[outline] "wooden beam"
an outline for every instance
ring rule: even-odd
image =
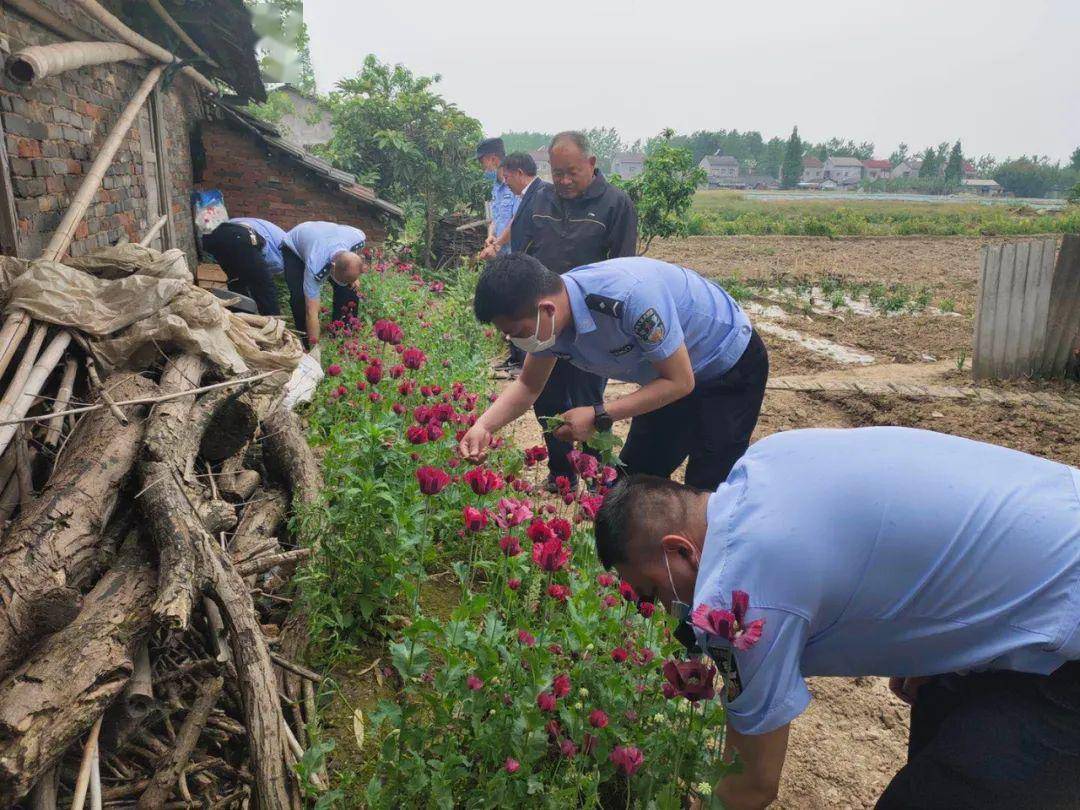
[[[151,128],[154,134],[154,147],[157,159],[159,206],[159,211],[166,219],[162,235],[162,244],[165,249],[176,248],[176,235],[172,214],[172,186],[170,168],[167,151],[165,147],[166,133],[162,107],[165,99],[156,87],[150,98]]]
[[[11,173],[2,123],[0,123],[0,253],[11,256],[20,256],[19,250],[18,229]]]

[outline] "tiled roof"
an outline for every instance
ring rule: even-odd
[[[891,170],[892,166],[888,160],[880,160],[872,159],[870,160],[863,161],[863,166],[868,169],[878,169]]]
[[[813,156],[808,156],[803,159],[803,168],[820,168],[824,165],[821,160]]]

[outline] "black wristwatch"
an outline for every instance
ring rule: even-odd
[[[613,426],[613,420],[607,412],[603,403],[594,405],[594,425],[597,430],[601,432],[606,432],[611,430]]]

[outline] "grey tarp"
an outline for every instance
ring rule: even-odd
[[[294,370],[303,352],[297,337],[288,332],[282,319],[231,314],[213,294],[190,284],[191,275],[179,250],[164,253],[134,245],[123,245],[94,254],[92,259],[73,260],[87,269],[88,273],[64,264],[42,260],[29,262],[7,258],[0,262],[0,298],[5,302],[5,311],[24,310],[37,320],[77,329],[89,337],[95,356],[108,370],[144,368],[169,347],[199,354],[226,372],[234,374],[279,369]],[[99,278],[89,273],[102,273],[112,278]]]

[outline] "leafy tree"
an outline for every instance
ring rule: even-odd
[[[781,174],[781,187],[788,189],[796,187],[801,179],[803,168],[802,164],[803,154],[803,145],[798,133],[797,125],[795,126],[787,143],[785,154],[783,160]]]
[[[417,76],[404,66],[381,63],[374,55],[368,55],[359,76],[341,81],[330,99],[335,134],[326,151],[335,164],[364,178],[384,197],[404,203],[421,217],[422,253],[425,264],[429,258],[435,222],[441,216],[465,206],[478,206],[484,197],[484,183],[474,158],[476,144],[483,137],[480,123],[443,98],[434,88],[441,76]]]
[[[1080,145],[1073,152],[1070,158],[1069,168],[1080,173]]]
[[[947,186],[952,187],[959,187],[963,178],[964,160],[960,141],[958,140],[953,146],[947,161],[945,168],[944,178]]]
[[[939,161],[937,152],[934,147],[929,147],[921,154],[922,164],[917,175],[921,178],[936,177],[939,170]]]
[[[1057,180],[1058,168],[1052,165],[1044,158],[1023,156],[1018,159],[1005,162],[994,172],[993,179],[1001,185],[1005,191],[1021,197],[1043,197],[1051,190]]]
[[[609,127],[594,127],[582,130],[589,142],[590,148],[597,159],[597,165],[605,174],[610,172],[612,162],[615,156],[626,149],[616,129]]]
[[[1067,203],[1074,204],[1080,205],[1080,181],[1078,181],[1069,191],[1067,195]]]
[[[972,161],[978,177],[989,177],[993,175],[997,168],[998,164],[996,158],[989,154],[985,154]]]
[[[780,178],[781,174],[781,169],[785,154],[787,142],[783,139],[778,137],[773,137],[766,145],[763,157],[758,165],[758,169],[762,174],[775,178]]]
[[[818,152],[822,160],[830,156],[843,157],[853,157],[863,161],[872,158],[874,151],[874,144],[870,142],[857,143],[851,139],[846,140],[834,137],[825,142],[814,147]],[[823,150],[825,155],[820,155]]]
[[[889,158],[890,162],[894,167],[908,159],[909,148],[907,144],[902,142],[898,145],[897,149],[892,152]]]
[[[634,203],[638,213],[639,255],[644,255],[655,238],[685,236],[688,231],[688,213],[698,187],[706,181],[706,172],[696,166],[692,153],[689,149],[672,145],[673,130],[665,130],[660,141],[653,140],[651,151],[646,159],[643,173],[627,181],[615,177],[615,182],[626,191]]]
[[[507,153],[518,152],[527,152],[547,147],[553,137],[553,133],[525,131],[510,131],[501,134]]]

